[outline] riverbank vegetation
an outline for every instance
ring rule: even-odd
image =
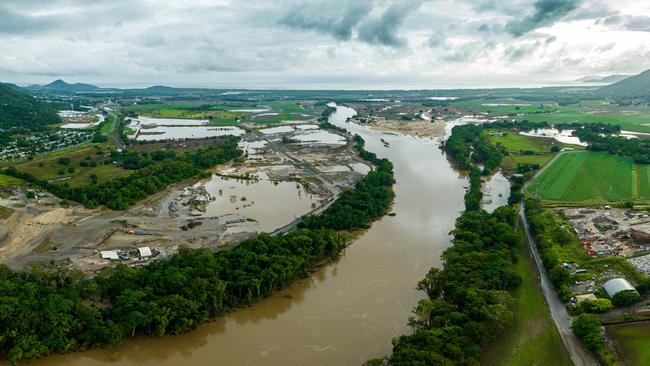
[[[466,210],[473,211],[480,209],[481,201],[483,194],[481,191],[481,175],[486,175],[490,174],[500,165],[503,154],[497,147],[490,142],[482,126],[472,125],[462,125],[453,127],[451,136],[447,140],[444,145],[444,149],[454,160],[461,170],[469,170],[470,187],[466,194],[464,199]],[[482,163],[483,167],[482,171],[477,165]]]
[[[515,301],[513,322],[484,347],[484,352],[481,364],[485,366],[526,366],[541,365],[570,366],[572,363],[550,314],[549,310],[539,284],[537,271],[527,249],[523,229],[519,224],[517,232],[521,245],[518,254],[518,260],[515,264],[514,270],[522,279],[522,284],[512,292]]]
[[[63,269],[49,273],[36,266],[30,272],[16,271],[0,264],[0,357],[15,362],[19,360],[42,357],[54,352],[65,353],[100,346],[114,346],[126,338],[141,335],[159,336],[184,332],[195,328],[200,324],[224,313],[253,303],[305,276],[322,263],[336,258],[347,244],[343,234],[334,230],[341,225],[328,219],[320,221],[314,218],[308,228],[295,229],[284,235],[274,236],[263,234],[247,240],[229,251],[192,250],[184,248],[168,259],[152,262],[148,267],[134,268],[120,264],[112,268],[106,268],[93,279],[85,278],[81,272]],[[366,227],[376,216],[375,212],[387,212],[391,203],[386,197],[392,197],[392,166],[389,162],[363,150],[363,139],[357,138],[357,147],[364,158],[370,159],[377,168],[363,182],[347,192],[345,202],[354,204],[334,204],[323,213],[327,218],[337,214],[362,216],[367,222],[356,219],[348,224],[349,228]],[[137,171],[156,169],[160,166],[188,166],[195,170],[202,164],[212,163],[213,154],[193,154],[183,162],[164,160]],[[498,258],[492,255],[485,263],[495,263],[495,273],[505,272],[497,266]],[[489,295],[495,302],[501,298],[497,292]],[[508,276],[503,274],[504,280],[509,281]]]
[[[443,253],[444,265],[443,269],[432,268],[424,279],[419,282],[417,288],[428,296],[417,304],[409,321],[415,332],[410,335],[403,335],[393,340],[393,353],[386,360],[371,360],[367,364],[412,365],[433,365],[478,364],[481,358],[482,348],[494,335],[503,330],[510,324],[514,316],[513,310],[515,301],[511,293],[521,282],[521,278],[514,269],[514,264],[517,260],[520,246],[520,241],[513,228],[516,216],[516,208],[509,206],[500,207],[491,214],[481,210],[473,203],[466,202],[467,210],[457,219],[454,231],[453,245]],[[480,195],[480,172],[475,163],[485,163],[484,173],[498,166],[500,153],[486,140],[479,127],[467,125],[454,127],[445,148],[458,164],[476,177],[465,198],[468,202],[476,199],[473,193],[478,189]]]
[[[419,302],[409,323],[414,329],[414,334],[401,336],[393,341],[393,352],[387,361],[391,365],[458,365],[478,364],[481,358],[481,349],[490,338],[507,327],[513,319],[514,299],[509,291],[515,289],[521,282],[521,278],[514,270],[513,263],[517,257],[519,242],[513,228],[516,213],[513,207],[503,206],[490,215],[484,211],[466,211],[457,221],[452,246],[443,253],[445,264],[442,270],[432,268],[428,275],[418,284],[418,288],[424,290],[428,296]]]
[[[363,159],[370,162],[374,165],[374,170],[370,171],[367,175],[356,183],[354,189],[342,192],[335,202],[326,210],[319,215],[311,215],[304,218],[300,226],[313,229],[327,227],[337,230],[351,230],[365,228],[375,219],[386,214],[394,198],[392,187],[394,182],[392,163],[386,159],[380,159],[375,154],[364,149],[365,142],[360,136],[355,135],[355,148]]]

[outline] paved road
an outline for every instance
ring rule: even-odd
[[[119,148],[124,149],[125,145],[120,134],[118,129],[116,128],[118,127],[120,122],[119,117],[113,112],[115,111],[110,110],[109,112],[108,110],[108,115],[113,118],[113,123],[112,123],[108,132],[109,136],[116,144]]]
[[[557,328],[575,366],[590,366],[598,364],[591,354],[587,350],[579,339],[575,336],[571,330],[571,325],[572,319],[566,310],[565,305],[558,297],[550,281],[546,270],[541,260],[532,236],[529,227],[525,214],[525,206],[523,200],[520,204],[520,218],[525,230],[527,241],[535,263],[540,274],[541,287],[552,316]]]

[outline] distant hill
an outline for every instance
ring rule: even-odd
[[[598,76],[587,76],[576,80],[585,83],[598,83],[609,84],[618,82],[627,78],[632,75],[626,74],[616,74],[618,75]]]
[[[610,85],[599,88],[598,92],[603,94],[615,96],[650,96],[650,70],[647,70],[637,75],[632,76]]]
[[[80,83],[70,84],[60,79],[58,79],[49,84],[42,87],[42,88],[51,90],[64,91],[91,91],[101,89],[96,86],[89,84]]]
[[[50,106],[14,88],[15,86],[0,83],[0,130],[6,133],[10,133],[14,130],[44,130],[48,125],[60,122],[57,112]]]

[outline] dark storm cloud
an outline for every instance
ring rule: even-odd
[[[294,9],[281,20],[281,24],[289,26],[293,28],[316,31],[330,35],[339,40],[350,40],[353,30],[372,9],[372,5],[371,1],[350,2],[343,4],[339,1],[324,1],[304,6],[296,5]]]
[[[416,10],[422,5],[422,1],[418,0],[407,0],[394,3],[385,10],[381,17],[374,19],[369,19],[360,26],[358,35],[359,39],[367,43],[387,46],[399,48],[406,45],[406,40],[401,37],[398,33],[406,17]]]
[[[37,17],[26,14],[19,13],[4,5],[0,5],[0,33],[29,33],[49,29],[57,23],[53,19],[45,17]]]
[[[120,21],[139,17],[146,13],[146,7],[142,4],[124,0],[97,0],[93,1],[73,0],[26,0],[22,1],[10,0],[3,0],[0,6],[0,33],[11,34],[28,34],[58,30],[64,30],[77,29],[88,26],[97,26],[97,19],[103,19],[114,18]]]
[[[519,37],[529,32],[538,28],[550,25],[565,16],[578,7],[580,0],[537,0],[534,4],[534,10],[532,14],[521,19],[510,21],[506,26],[506,30],[515,37]]]

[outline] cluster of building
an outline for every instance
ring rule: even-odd
[[[595,257],[608,256],[614,255],[628,257],[632,256],[650,249],[650,217],[646,214],[641,214],[622,209],[614,209],[607,207],[599,209],[567,209],[563,212],[568,216],[570,222],[586,252]]]
[[[146,246],[144,247],[100,251],[101,258],[113,261],[133,261],[132,265],[136,266],[141,263],[155,258],[161,255],[160,250]]]
[[[0,160],[14,160],[25,159],[36,154],[47,152],[80,144],[90,140],[94,137],[92,132],[59,130],[54,132],[29,136],[20,137],[0,146]]]

